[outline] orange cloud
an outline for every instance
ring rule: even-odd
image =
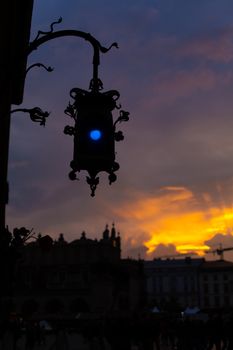
[[[201,206],[193,192],[184,187],[166,187],[161,189],[157,196],[148,198],[141,198],[127,205],[117,209],[117,214],[127,220],[127,226],[137,227],[142,232],[146,232],[148,238],[144,239],[144,244],[148,249],[149,254],[155,251],[159,244],[169,245],[171,244],[175,246],[177,251],[181,253],[185,253],[189,251],[195,252],[201,255],[204,251],[210,249],[204,242],[212,238],[216,233],[221,232],[225,234],[229,233],[229,228],[233,227],[233,212],[231,208],[219,208],[214,206],[209,196],[206,193],[203,197],[206,202],[206,208],[203,209],[203,202]]]

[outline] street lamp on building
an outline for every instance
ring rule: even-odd
[[[86,179],[91,189],[91,196],[94,196],[96,188],[99,182],[99,178],[97,175],[101,172],[107,172],[110,184],[117,180],[115,173],[119,168],[119,164],[115,160],[115,142],[120,141],[124,139],[123,133],[116,130],[116,125],[121,122],[129,120],[129,113],[121,109],[121,106],[117,103],[120,96],[119,91],[113,90],[103,92],[103,84],[98,75],[98,69],[100,62],[100,53],[106,53],[113,47],[118,47],[116,42],[108,48],[103,47],[91,34],[82,31],[74,30],[66,30],[54,31],[54,25],[62,21],[61,17],[58,21],[51,24],[51,29],[47,32],[39,31],[35,39],[28,46],[27,56],[43,44],[51,40],[62,37],[71,36],[82,38],[90,43],[93,48],[93,72],[88,91],[78,88],[71,89],[70,94],[71,100],[64,112],[73,119],[74,124],[65,126],[64,134],[73,136],[74,145],[73,158],[70,163],[71,169],[69,177],[72,181],[77,179],[76,173],[83,170],[87,171],[88,175]],[[11,113],[19,111],[29,112],[32,120],[39,122],[44,126],[49,113],[42,111],[38,106],[30,109],[15,109]],[[26,74],[32,66],[42,66],[51,72],[51,67],[46,68],[43,64],[39,63],[33,65],[27,69]],[[119,114],[114,121],[113,110],[119,110]]]
[[[0,26],[1,45],[2,53],[0,60],[1,64],[0,95],[0,232],[4,231],[6,226],[5,219],[9,188],[7,179],[11,118],[15,112],[20,111],[28,112],[32,121],[45,125],[49,113],[43,111],[40,107],[11,109],[11,104],[21,105],[23,98],[23,93],[25,77],[28,71],[35,66],[41,66],[49,71],[53,69],[45,67],[41,62],[26,68],[28,56],[41,45],[53,39],[68,36],[74,36],[84,39],[92,45],[94,51],[93,58],[93,74],[90,85],[90,91],[74,88],[70,91],[70,95],[73,100],[64,111],[74,120],[74,125],[65,127],[64,133],[74,137],[74,145],[73,158],[71,162],[71,171],[69,175],[70,179],[76,180],[76,173],[84,169],[88,172],[87,181],[91,189],[91,195],[94,196],[99,179],[97,175],[103,171],[108,172],[110,184],[116,180],[115,172],[119,169],[119,165],[115,160],[115,141],[119,141],[124,138],[121,131],[116,131],[116,124],[123,121],[127,121],[129,113],[121,110],[117,102],[120,94],[115,90],[103,92],[103,85],[98,76],[98,67],[100,63],[100,54],[108,52],[113,47],[118,47],[115,42],[108,48],[103,47],[91,34],[76,30],[66,30],[54,31],[54,25],[61,22],[61,18],[56,22],[52,23],[48,32],[39,31],[37,37],[29,44],[31,20],[33,5],[33,0],[26,0],[21,2],[10,0],[0,6],[3,14]],[[114,122],[112,111],[119,109],[119,115]]]

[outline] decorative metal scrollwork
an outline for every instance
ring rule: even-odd
[[[74,136],[75,131],[74,127],[68,125],[66,126],[65,126],[64,130],[64,134],[72,136],[73,134]]]
[[[122,111],[121,109],[120,114],[117,120],[115,121],[114,126],[115,127],[117,123],[125,122],[129,121],[129,112],[127,112],[123,110]]]
[[[101,80],[99,79],[91,79],[89,86],[90,91],[91,90],[94,90],[96,88],[98,91],[103,90],[103,84]]]
[[[114,128],[115,130],[116,126],[117,123],[126,122],[129,120],[129,112],[123,111],[125,110],[120,110],[120,114],[116,121],[114,123]],[[114,135],[115,137],[115,141],[122,141],[124,139],[124,135],[122,131],[117,131],[116,133],[116,130]]]
[[[60,24],[62,21],[62,17],[61,17],[56,21],[52,22],[50,26],[50,31],[43,31],[39,30],[36,37],[33,41],[34,42],[38,40],[42,35],[46,35],[50,34],[54,32],[54,25],[56,24]]]
[[[118,48],[118,44],[115,42],[108,47],[103,46],[89,33],[76,30],[62,30],[54,31],[54,26],[62,22],[62,17],[50,24],[50,31],[43,31],[39,30],[36,37],[28,46],[27,55],[43,44],[51,40],[62,37],[73,36],[81,38],[89,42],[93,48],[93,73],[91,81],[90,79],[89,91],[84,90],[79,88],[75,88],[70,91],[70,97],[74,100],[73,103],[69,103],[64,113],[74,120],[74,126],[66,125],[64,129],[64,134],[74,136],[74,154],[73,159],[70,164],[71,170],[68,177],[72,180],[78,180],[76,172],[82,170],[87,170],[88,174],[86,180],[91,189],[91,196],[94,196],[99,180],[98,173],[102,171],[108,172],[109,185],[116,181],[117,177],[114,173],[120,168],[119,164],[115,160],[115,156],[114,141],[120,141],[124,139],[123,131],[116,131],[116,124],[125,121],[129,120],[129,113],[125,111],[121,110],[121,106],[118,102],[120,95],[118,91],[112,90],[105,92],[100,92],[103,88],[103,84],[98,75],[98,69],[100,62],[100,53],[106,53],[113,47]],[[96,125],[100,125],[105,131],[104,135],[108,135],[105,140],[107,143],[106,154],[93,158],[92,154],[87,157],[84,151],[82,157],[79,156],[77,149],[80,149],[80,141],[84,139],[78,137],[80,128],[87,124],[96,113],[96,118],[93,123],[95,132]],[[49,113],[43,112],[40,108],[36,107],[32,109],[23,109],[11,111],[13,112],[20,111],[29,112],[31,120],[39,123],[44,126]],[[41,63],[37,63],[32,65],[27,69],[26,73],[35,66],[42,67],[48,71],[52,71],[52,67],[47,67]],[[114,109],[120,110],[120,115],[114,123],[112,113]],[[97,118],[102,118],[100,123],[96,122]],[[80,123],[80,114],[84,119]],[[84,134],[87,135],[87,127]],[[87,159],[86,164],[83,158]],[[107,126],[103,127],[104,122]]]
[[[36,63],[31,65],[27,68],[26,73],[27,74],[32,68],[37,67],[43,67],[46,71],[51,72],[55,69],[49,66],[48,67],[41,63]]]
[[[101,46],[100,49],[101,52],[104,53],[108,52],[112,47],[119,48],[118,44],[119,43],[115,42],[111,44],[110,47],[106,48]]]
[[[95,192],[98,184],[99,184],[99,177],[96,177],[96,175],[89,175],[91,176],[87,176],[86,179],[86,180],[90,187],[91,191],[91,196],[93,197],[95,196]]]
[[[119,132],[115,132],[114,137],[115,135],[115,141],[118,141],[116,142],[121,141],[125,138],[124,137],[123,132],[121,131],[117,131]]]
[[[64,113],[74,119],[76,118],[76,110],[74,105],[69,102],[68,106],[67,107],[64,112]]]
[[[33,122],[37,122],[41,124],[39,125],[45,126],[47,119],[50,114],[50,113],[46,111],[44,112],[41,108],[37,107],[33,107],[35,108],[27,109],[16,109],[11,111],[11,115],[12,114],[16,112],[20,112],[29,113],[30,117],[30,118]]]
[[[79,98],[77,97],[86,96],[89,92],[83,89],[78,88],[74,88],[72,89],[71,89],[70,93],[70,97],[71,97],[75,100],[76,100]]]
[[[69,174],[69,176],[70,180],[75,181],[73,180],[78,180],[76,173],[73,169]]]
[[[117,101],[119,100],[120,94],[117,90],[112,90],[104,92],[98,92],[91,90],[90,92],[79,88],[73,88],[70,92],[70,96],[74,101],[72,104],[70,101],[64,113],[71,117],[74,121],[74,126],[66,126],[64,130],[65,134],[74,136],[74,149],[77,145],[78,130],[78,121],[80,117],[80,110],[82,111],[85,105],[84,101],[90,101],[90,106],[92,101],[98,101],[97,106],[104,104],[106,109],[111,112],[115,109],[120,109],[121,105],[117,105]],[[79,162],[75,155],[70,164],[72,170],[69,174],[69,178],[72,180],[77,180],[76,172],[78,172],[81,170],[86,170],[88,173],[90,175],[85,178],[90,187],[91,191],[91,196],[94,197],[97,186],[99,183],[99,177],[96,175],[101,171],[106,171],[108,174],[108,179],[110,185],[116,181],[117,177],[115,173],[120,167],[118,163],[114,161],[109,167],[105,167],[104,170],[99,168],[98,165],[90,165],[90,167],[80,169]],[[125,138],[122,131],[116,131],[116,124],[118,123],[125,122],[129,120],[129,113],[123,110],[119,110],[119,115],[115,121],[116,122],[112,122],[112,128],[113,136],[115,141],[121,141]],[[110,113],[109,118],[112,118],[112,113]],[[74,155],[77,152],[74,150]],[[92,110],[95,111],[95,108]]]

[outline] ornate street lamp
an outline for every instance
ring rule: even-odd
[[[123,140],[124,137],[121,131],[116,132],[116,123],[129,120],[128,113],[120,109],[120,115],[114,123],[112,111],[121,107],[116,104],[120,94],[115,90],[104,92],[100,92],[100,87],[102,90],[102,83],[98,78],[98,85],[93,78],[90,85],[90,91],[86,91],[78,88],[75,88],[70,91],[70,95],[74,100],[73,104],[69,104],[65,112],[68,115],[74,120],[74,126],[66,126],[64,130],[65,134],[73,135],[74,139],[74,146],[73,159],[70,164],[72,170],[69,175],[71,180],[75,180],[77,171],[85,170],[88,172],[87,181],[91,189],[91,195],[94,196],[97,184],[99,183],[98,173],[105,170],[109,175],[109,183],[116,181],[115,171],[119,170],[119,165],[115,160],[115,141]]]
[[[109,184],[113,183],[116,179],[115,172],[119,169],[119,165],[115,160],[115,141],[120,141],[124,139],[123,133],[115,130],[117,123],[129,120],[129,113],[121,109],[121,106],[117,104],[120,95],[118,91],[114,90],[103,92],[103,84],[98,75],[98,67],[100,63],[100,53],[106,53],[113,47],[118,47],[117,43],[114,43],[108,48],[103,47],[91,34],[76,30],[66,30],[54,31],[54,25],[62,21],[61,17],[58,21],[52,23],[49,32],[39,31],[35,39],[29,45],[27,56],[41,45],[53,39],[68,36],[73,36],[82,38],[89,42],[92,46],[94,51],[93,58],[93,74],[88,91],[78,88],[73,88],[70,92],[70,96],[73,100],[65,110],[65,113],[73,119],[74,125],[71,126],[67,125],[64,130],[65,134],[73,136],[74,141],[73,160],[70,162],[71,170],[68,177],[72,180],[77,180],[76,172],[83,170],[88,172],[86,179],[91,189],[91,196],[95,196],[95,191],[99,181],[98,173],[103,172],[107,172],[109,176]],[[25,111],[29,113],[32,120],[44,125],[49,114],[48,112],[44,112],[38,107],[28,109],[16,109],[11,112]],[[26,74],[33,66],[41,66],[51,72],[51,67],[46,67],[40,63],[35,63],[27,69]],[[119,115],[114,122],[112,112],[119,109]]]

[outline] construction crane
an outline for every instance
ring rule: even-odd
[[[220,260],[224,260],[224,253],[225,251],[229,251],[233,250],[233,247],[227,247],[223,248],[221,243],[219,246],[219,248],[213,250],[209,250],[205,252],[207,253],[211,253],[215,255],[216,253],[220,258]]]

